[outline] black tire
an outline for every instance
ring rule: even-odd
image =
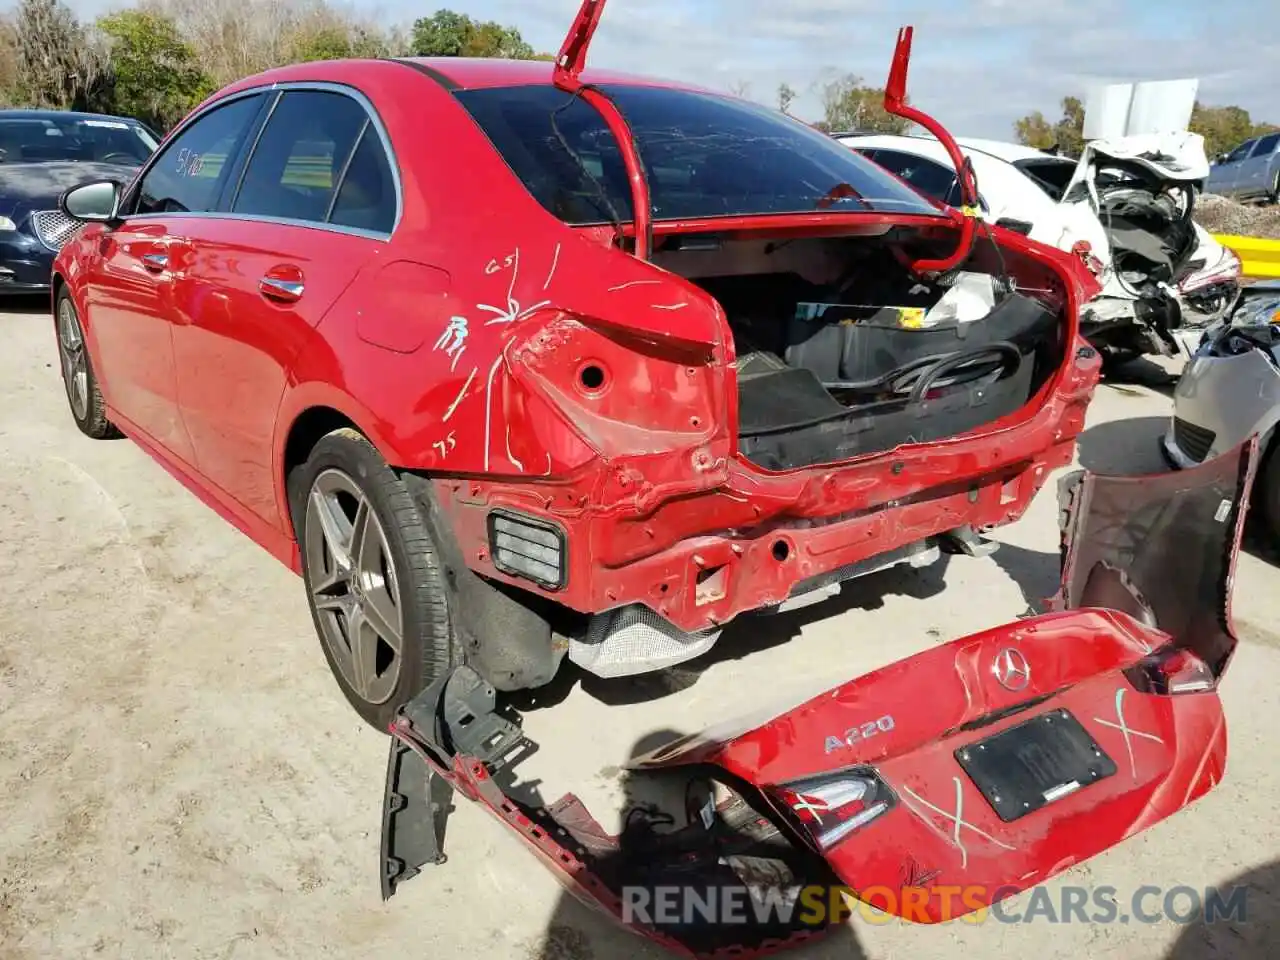
[[[462,660],[447,602],[445,577],[437,551],[419,506],[407,487],[362,434],[346,427],[330,433],[317,442],[305,463],[293,469],[288,479],[290,509],[300,549],[308,602],[324,655],[343,694],[366,723],[386,732],[400,707]],[[381,555],[382,576],[354,573],[345,584],[333,576],[333,554],[320,510],[328,503],[349,513],[354,531],[359,501],[341,488],[346,480],[352,481],[377,523],[360,542],[371,542]],[[363,683],[348,628],[354,619],[362,643],[373,643],[378,652],[374,662],[394,652],[372,618],[375,605],[385,607],[389,597],[400,617],[400,649],[394,677],[366,669]],[[390,616],[376,622],[390,625]],[[361,566],[354,558],[351,569]],[[380,533],[376,543],[368,538]],[[326,589],[325,580],[336,581]]]
[[[118,430],[108,419],[105,406],[94,371],[77,310],[69,291],[64,287],[59,293],[55,304],[54,325],[61,371],[70,411],[79,430],[88,437],[95,439],[109,439],[121,436]]]
[[[1280,204],[1280,172],[1277,172],[1273,179],[1272,189],[1265,201],[1273,205]]]
[[[1111,346],[1101,347],[1100,352],[1102,363],[1102,373],[1104,377],[1113,375],[1122,367],[1136,360],[1142,355],[1142,351],[1136,348]]]

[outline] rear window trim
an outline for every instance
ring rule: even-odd
[[[396,198],[396,210],[391,230],[386,232],[328,223],[232,212],[230,208],[231,197],[221,198],[217,210],[182,213],[130,214],[128,221],[185,218],[227,220],[299,227],[384,241],[390,240],[402,222],[404,211],[404,190],[399,162],[384,124],[374,105],[362,91],[351,85],[328,81],[303,81],[265,82],[210,101],[188,117],[165,138],[144,167],[140,168],[133,182],[133,189],[140,185],[167,143],[184,132],[212,110],[241,98],[262,94],[273,97],[266,116],[257,121],[252,144],[233,160],[238,163],[243,160],[239,174],[241,180],[268,119],[284,91],[313,91],[334,93],[352,98],[361,106],[378,136],[390,167]],[[241,184],[238,180],[233,196],[238,193]]]
[[[783,219],[809,215],[850,217],[854,221],[865,218],[882,218],[886,216],[923,217],[943,223],[950,222],[945,207],[887,171],[883,172],[920,197],[923,209],[828,210],[790,211],[665,216],[651,215],[651,224],[676,224],[695,221],[700,222]],[[465,87],[454,85],[444,87],[452,94],[465,115],[518,184],[547,215],[572,229],[587,230],[615,226],[607,219],[584,222],[564,220],[542,204],[467,105],[461,95],[471,93],[539,88],[559,89],[552,83],[533,82]],[[671,90],[721,99],[734,104],[735,98],[712,91],[673,85],[642,82],[611,81],[606,84],[592,85],[643,89]],[[618,222],[626,236],[634,229],[634,216],[624,216]],[[858,151],[850,149],[870,163],[875,163]],[[619,105],[623,118],[630,121]],[[420,66],[400,60],[408,66]],[[560,91],[567,96],[572,95],[567,91]]]

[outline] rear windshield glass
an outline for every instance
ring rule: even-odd
[[[1077,165],[1074,161],[1053,159],[1040,160],[1039,159],[1018,161],[1014,165],[1028,175],[1054,200],[1061,200],[1066,189],[1076,170]]]
[[[650,185],[655,220],[810,212],[836,190],[840,195],[826,209],[940,215],[938,207],[848,147],[803,124],[763,107],[714,95],[675,89],[622,85],[602,85],[631,125]],[[456,94],[535,198],[559,219],[577,226],[631,220],[630,191],[619,149],[603,118],[592,106],[548,84],[460,91]]]

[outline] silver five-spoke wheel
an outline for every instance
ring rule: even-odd
[[[81,319],[69,289],[62,287],[56,298],[53,318],[61,371],[70,409],[78,429],[90,438],[101,439],[118,436],[118,432],[107,416],[107,409],[100,390]]]
[[[385,532],[371,502],[352,478],[337,468],[327,468],[315,477],[307,497],[304,547],[312,597],[322,637],[336,669],[359,697],[372,705],[387,702],[397,687],[403,660],[404,621],[399,578]]]
[[[74,307],[67,297],[58,302],[57,323],[60,359],[68,398],[77,421],[87,418],[89,402],[89,376],[83,335]]]

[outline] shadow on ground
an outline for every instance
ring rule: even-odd
[[[1147,357],[1140,357],[1125,364],[1118,366],[1104,374],[1103,384],[1123,393],[1125,389],[1134,386],[1146,387],[1171,396],[1178,379],[1179,373],[1171,372]]]
[[[1272,960],[1280,946],[1280,864],[1275,862],[1242,874],[1216,888],[1219,902],[1228,907],[1236,903],[1242,904],[1243,916],[1225,909],[1225,915],[1203,918],[1185,927],[1164,960]]]
[[[50,298],[46,295],[34,295],[25,294],[21,295],[0,295],[0,313],[39,314],[50,314]]]
[[[1081,466],[1095,474],[1132,476],[1167,472],[1170,468],[1161,450],[1160,442],[1169,425],[1169,418],[1148,416],[1103,422],[1087,428],[1077,439],[1078,460]]]
[[[805,626],[816,621],[835,617],[852,610],[874,610],[883,606],[886,597],[901,596],[923,600],[939,595],[944,589],[949,558],[945,553],[940,560],[923,569],[899,566],[847,581],[838,595],[800,610],[772,615],[746,614],[733,620],[712,649],[700,657],[671,668],[630,677],[603,679],[585,672],[566,660],[552,682],[544,687],[511,695],[509,702],[522,712],[559,705],[577,685],[594,698],[612,706],[652,701],[688,689],[714,664],[747,658],[759,652],[786,643],[799,635]]]
[[[654,775],[623,772],[621,783],[623,798],[619,821],[625,825],[615,844],[590,840],[596,875],[615,886],[622,881],[643,889],[684,883],[705,897],[707,888],[722,885],[739,889],[742,884],[725,863],[724,856],[773,857],[777,850],[753,845],[737,852],[723,846],[724,840],[713,842],[697,822],[696,812],[690,816],[689,788],[698,784],[700,777],[676,770]],[[549,918],[544,934],[521,951],[521,960],[603,960],[624,957],[646,960],[673,956],[669,952],[587,906],[566,890],[560,897]],[[866,954],[851,924],[833,927],[825,935],[786,952],[799,960],[865,960]],[[642,756],[681,737],[677,731],[668,729],[647,734],[632,747],[631,759]],[[713,936],[749,936],[741,925],[719,926]],[[523,801],[544,804],[548,798],[529,797],[518,787],[510,789]],[[677,831],[692,838],[676,847],[670,841]],[[683,936],[697,939],[696,928],[683,927]],[[699,949],[710,953],[716,941],[709,941]],[[703,925],[703,934],[713,929]]]

